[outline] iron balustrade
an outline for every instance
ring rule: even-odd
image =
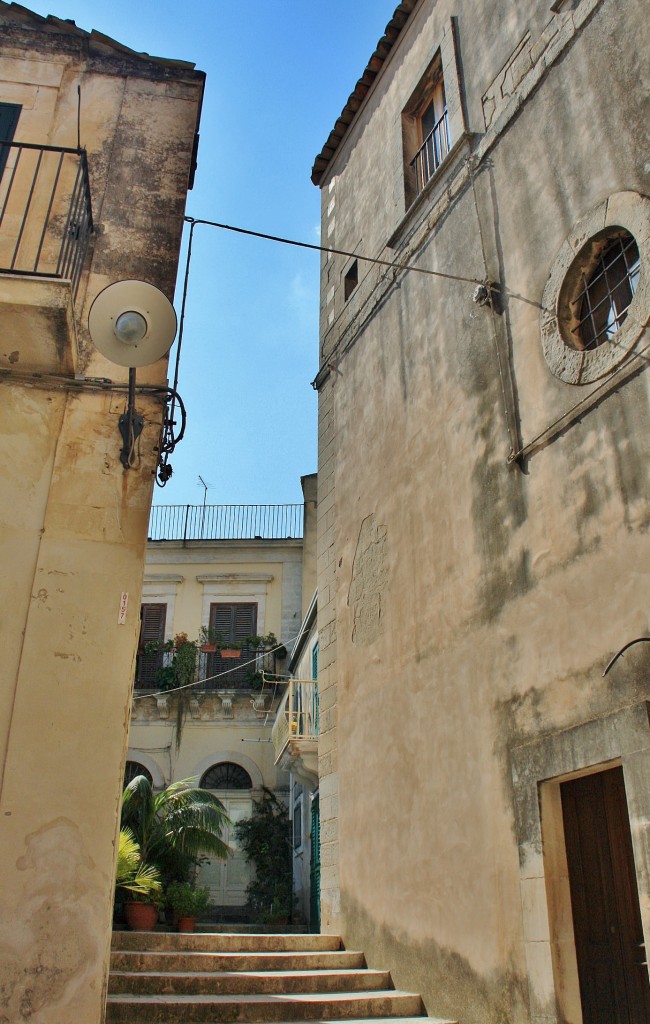
[[[243,645],[236,649],[236,656],[223,656],[228,647],[224,642],[224,650],[208,651],[198,649],[193,677],[189,682],[197,684],[188,688],[191,694],[209,691],[240,690],[261,690],[263,684],[262,671],[273,677],[277,670],[277,654],[273,648]],[[173,652],[162,649],[151,653],[139,652],[136,664],[135,689],[140,691],[162,692],[175,689],[180,683],[173,670]]]
[[[73,300],[76,296],[93,225],[87,161],[85,150],[0,141],[0,272],[62,279],[71,281]]]
[[[152,541],[176,541],[301,538],[303,531],[303,504],[279,504],[275,505],[164,505],[152,506],[149,524],[148,539]]]
[[[450,144],[447,110],[446,106],[444,110],[413,159],[410,165],[414,172],[416,196],[421,192],[449,152]]]

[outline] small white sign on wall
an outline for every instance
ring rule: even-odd
[[[118,617],[118,624],[126,624],[126,617],[128,602],[128,592],[122,592],[120,600],[119,610]]]

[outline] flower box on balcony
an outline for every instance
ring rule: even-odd
[[[222,658],[236,659],[241,657],[241,650],[233,648],[224,648],[219,651]]]

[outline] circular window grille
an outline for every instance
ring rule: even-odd
[[[142,775],[146,777],[152,787],[153,785],[153,776],[145,766],[138,762],[130,760],[126,762],[123,785],[125,788],[137,776]]]
[[[578,384],[591,383],[615,369],[630,353],[643,331],[650,302],[648,264],[650,260],[650,201],[636,193],[616,193],[579,222],[556,257],[544,292],[541,322],[542,344],[545,358],[552,372],[567,383]]]
[[[211,767],[201,778],[200,787],[204,789],[217,790],[250,790],[252,786],[252,781],[247,771],[239,765],[229,762],[222,762]]]
[[[563,332],[566,343],[579,350],[590,351],[601,345],[612,342],[625,320],[637,287],[640,269],[639,249],[633,236],[625,230],[606,232],[603,238],[591,240],[576,257],[574,274],[568,274],[560,296],[560,306],[568,308],[571,318]],[[569,290],[575,294],[565,296]]]

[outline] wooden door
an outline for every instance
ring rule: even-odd
[[[228,797],[216,791],[221,800],[232,823],[225,832],[223,837],[233,851],[227,860],[209,859],[200,867],[198,883],[203,886],[208,886],[210,890],[210,904],[220,907],[242,908],[247,904],[246,889],[251,879],[251,869],[239,847],[234,836],[234,826],[238,821],[252,817],[252,801],[250,796]]]
[[[621,768],[615,768],[561,784],[562,805],[580,988],[584,1024],[650,1024],[650,992],[643,939],[623,772]]]

